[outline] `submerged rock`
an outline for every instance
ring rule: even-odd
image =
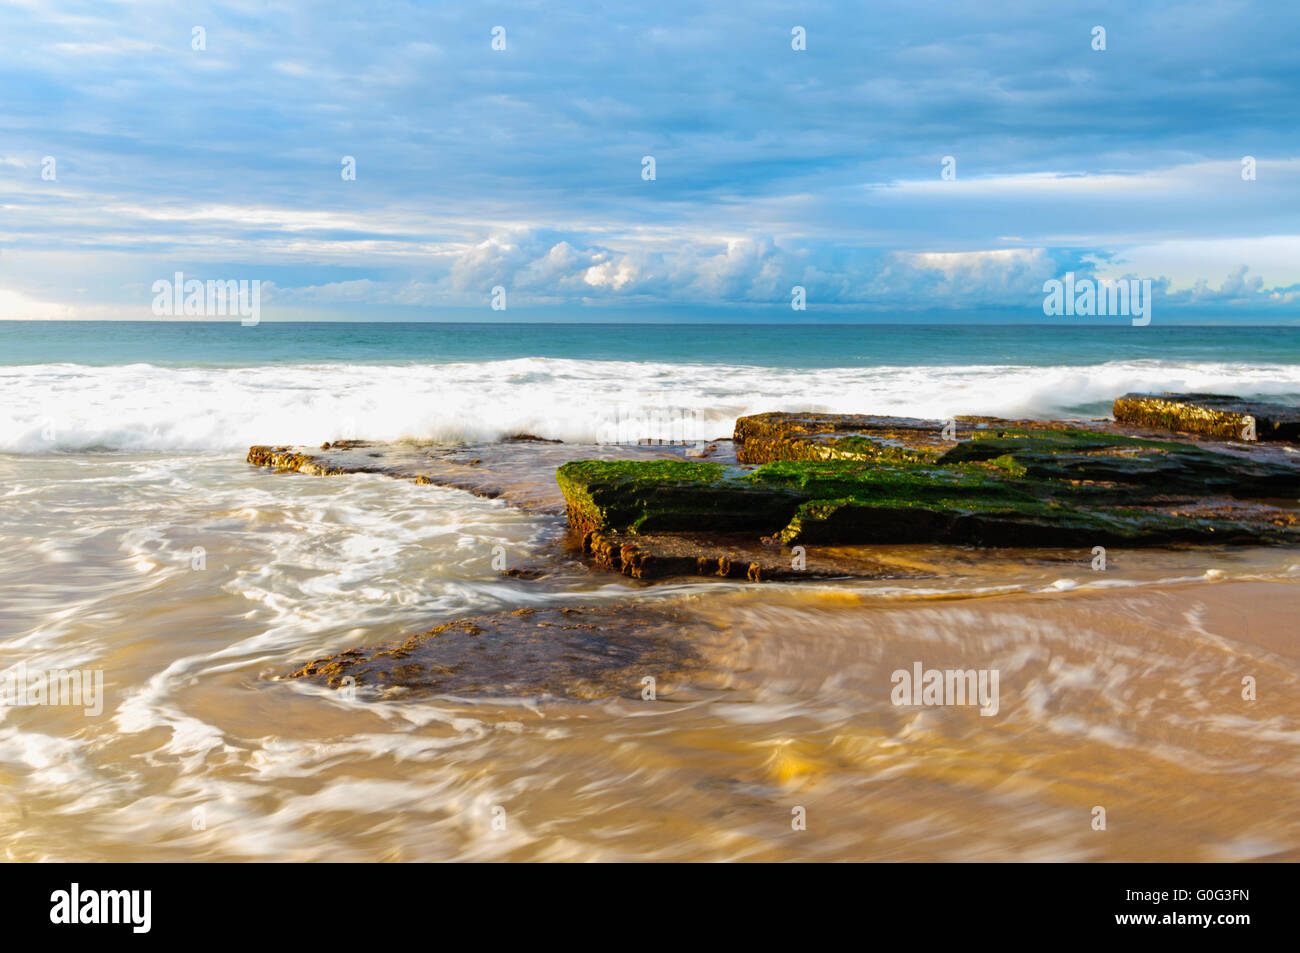
[[[1231,395],[1163,393],[1158,395],[1130,393],[1116,400],[1113,406],[1115,421],[1175,432],[1199,434],[1223,440],[1300,442],[1300,408],[1271,403],[1249,401]]]
[[[347,685],[384,692],[466,695],[547,695],[576,699],[638,696],[649,676],[661,691],[705,667],[695,642],[681,637],[684,628],[704,626],[703,622],[680,610],[642,605],[526,609],[454,620],[392,645],[352,649],[309,662],[283,677],[306,680],[337,689]]]

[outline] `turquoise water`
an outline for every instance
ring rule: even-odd
[[[501,324],[467,323],[267,323],[245,328],[237,322],[0,322],[0,365],[67,363],[97,366],[144,363],[166,366],[252,366],[269,364],[482,362],[532,357],[596,361],[642,361],[681,364],[721,364],[792,368],[990,365],[1069,366],[1138,361],[1300,364],[1300,327],[993,325]]]

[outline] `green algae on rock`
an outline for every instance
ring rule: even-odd
[[[1241,498],[1288,498],[1300,494],[1300,468],[1280,462],[1236,456],[1182,442],[1164,441],[1066,427],[1052,431],[1001,428],[973,433],[973,439],[956,444],[938,460],[940,464],[988,462],[1015,476],[1074,485],[1089,484],[1098,491],[1087,494],[1096,499],[1108,495],[1127,500],[1176,492],[1202,496],[1223,495]],[[1104,487],[1118,490],[1106,495]]]
[[[973,509],[966,500],[938,501],[927,504],[878,503],[849,499],[805,503],[776,538],[787,544],[939,542],[994,547],[1052,547],[1110,545],[1150,546],[1176,542],[1260,542],[1272,535],[1272,530],[1226,519],[1196,518],[1135,509],[1085,510],[1050,501],[1012,506],[992,505]]]
[[[706,528],[713,533],[758,532],[787,520],[805,496],[781,486],[762,486],[741,481],[742,469],[714,463],[673,460],[633,461],[606,461],[588,460],[566,463],[557,470],[556,479],[566,499],[566,511],[570,525],[579,531],[606,530],[637,533],[684,532]]]
[[[1300,462],[1259,448],[1232,452],[1174,439],[1155,439],[1122,432],[1118,424],[1018,421],[965,417],[946,422],[862,415],[770,413],[740,418],[736,423],[737,465],[622,461],[576,461],[560,467],[556,478],[565,496],[570,525],[584,534],[584,550],[599,564],[637,576],[640,534],[757,534],[776,544],[950,543],[995,546],[1161,545],[1171,543],[1298,541],[1296,507],[1287,503],[1300,495]],[[689,571],[688,552],[674,571]]]
[[[250,464],[311,474],[372,473],[463,489],[535,512],[564,515],[575,534],[555,541],[572,556],[576,547],[597,566],[640,579],[699,576],[754,580],[840,577],[879,578],[896,574],[875,544],[937,543],[997,547],[1056,547],[1300,541],[1300,461],[1292,448],[1276,441],[1250,443],[1154,432],[1150,427],[1111,421],[1040,421],[964,416],[945,421],[863,415],[768,413],[736,420],[734,454],[711,447],[715,460],[692,459],[663,448],[564,445],[525,439],[469,446],[341,441],[318,448],[257,446],[248,451]],[[816,545],[795,555],[788,547]],[[1283,418],[1261,416],[1267,427]]]
[[[1261,541],[1279,534],[1275,522],[1253,525],[1248,518],[1218,518],[1089,500],[1070,480],[1031,476],[1025,468],[1009,472],[1002,460],[1015,458],[1012,453],[985,462],[938,464],[848,461],[780,461],[752,469],[712,465],[706,470],[631,461],[582,461],[562,466],[556,476],[570,503],[570,525],[594,540],[622,533],[633,538],[650,527],[657,533],[748,530],[787,545],[802,543],[897,543],[940,542],[998,546],[1066,546],[1119,543],[1153,545],[1179,541]],[[625,551],[636,541],[618,540],[621,570],[627,572]],[[604,563],[593,547],[584,547]]]
[[[1128,393],[1114,402],[1113,413],[1116,421],[1163,430],[1199,434],[1222,440],[1300,442],[1300,408],[1272,403],[1250,401],[1230,395],[1165,393],[1161,394]]]
[[[754,581],[780,580],[913,578],[930,574],[852,547],[828,548],[793,553],[776,545],[776,541],[757,536],[711,534],[706,531],[684,533],[633,534],[595,530],[582,533],[581,551],[598,567],[641,580],[688,576]]]

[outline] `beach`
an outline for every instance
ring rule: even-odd
[[[1102,570],[1089,550],[922,545],[868,547],[882,570],[869,578],[760,582],[677,578],[648,583],[592,568],[568,538],[553,471],[570,447],[685,454],[728,436],[737,416],[774,410],[923,415],[1098,416],[1125,390],[1207,390],[1300,404],[1299,330],[1274,328],[1264,363],[1237,329],[1167,329],[1159,352],[1130,354],[1128,329],[1062,333],[949,329],[920,354],[904,332],[801,329],[800,344],[777,356],[777,335],[735,339],[737,329],[582,333],[597,355],[548,356],[539,330],[521,330],[504,353],[468,353],[439,333],[340,328],[274,329],[259,358],[242,351],[254,329],[204,330],[223,344],[186,351],[172,327],[152,338],[133,325],[91,357],[68,330],[58,362],[14,338],[0,373],[0,666],[101,674],[103,705],[5,705],[0,712],[0,846],[8,860],[1258,860],[1296,859],[1300,846],[1300,650],[1295,639],[1300,553],[1290,546],[1175,546],[1109,551]],[[339,439],[389,440],[486,459],[496,484],[490,494],[362,472],[320,477],[250,466],[244,458],[253,443],[308,445]],[[447,629],[447,689],[344,691],[291,675],[317,658],[393,645],[461,619],[502,636],[501,653],[476,649],[469,629]],[[894,674],[915,667],[998,672],[996,714],[972,705],[896,704]],[[697,344],[688,359],[641,342],[687,338]]]

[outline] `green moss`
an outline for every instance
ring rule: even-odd
[[[1110,498],[1147,499],[1173,492],[1197,495],[1222,494],[1247,498],[1268,497],[1292,497],[1300,482],[1295,468],[1286,464],[1247,459],[1184,443],[1151,440],[1072,429],[1046,431],[1008,428],[981,434],[952,448],[939,460],[940,465],[980,464],[1021,480],[1037,494],[1045,493],[1098,501]]]
[[[1022,435],[992,437],[963,443],[1000,453],[945,465],[912,461],[780,460],[754,469],[688,461],[578,461],[561,466],[556,478],[565,495],[570,523],[578,529],[633,533],[753,533],[793,542],[952,542],[999,546],[1084,545],[1262,537],[1274,530],[1171,515],[1130,505],[1135,501],[1157,498],[1182,482],[1206,487],[1239,486],[1243,479],[1262,486],[1281,477],[1250,462],[1178,444],[1177,454],[1152,441],[1111,438],[1086,431],[1052,433],[1044,439],[1036,430]],[[1294,482],[1294,468],[1281,467],[1281,476]],[[1070,450],[1054,453],[1042,449],[1050,443]]]
[[[811,462],[781,461],[764,465],[741,479],[754,484],[787,486],[796,489],[814,499],[855,499],[913,501],[929,501],[950,498],[1012,501],[1033,499],[1025,487],[1003,479],[1001,475],[983,467],[961,466],[942,467],[921,463],[869,463],[858,461],[821,461]]]
[[[738,481],[739,469],[718,464],[684,461],[575,461],[558,468],[556,479],[565,496],[570,523],[579,529],[630,532],[686,532],[690,531],[733,532],[747,531],[770,532],[784,523],[803,497],[779,487],[756,487]]]
[[[921,501],[814,500],[800,507],[777,537],[784,545],[805,544],[941,542],[1004,547],[1120,545],[1146,545],[1182,541],[1226,539],[1258,540],[1269,534],[1236,522],[1188,518],[1145,510],[1104,508],[1082,509],[1051,500],[972,507],[970,499]]]
[[[1027,472],[1027,468],[1016,460],[1015,457],[1009,454],[1005,454],[986,461],[989,466],[1000,470],[1013,477],[1024,477]]]
[[[1187,450],[1186,445],[1103,433],[1079,429],[1039,430],[1023,428],[1001,428],[974,432],[973,439],[957,443],[938,460],[940,464],[987,461],[1006,456],[1016,457],[1026,454],[1049,456],[1065,453],[1089,454],[1107,451],[1136,451],[1145,450],[1175,452]]]
[[[605,480],[623,477],[645,480],[670,481],[711,481],[720,479],[726,470],[722,464],[706,462],[669,460],[625,461],[586,460],[569,462],[561,466],[557,472],[557,479],[578,481],[591,480]]]

